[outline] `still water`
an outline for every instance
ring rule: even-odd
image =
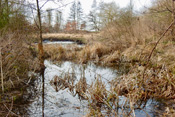
[[[74,73],[76,76],[76,81],[78,81],[82,75],[83,74],[84,74],[88,84],[90,84],[95,81],[96,77],[101,77],[103,82],[106,84],[106,88],[110,91],[110,85],[109,81],[117,77],[117,70],[112,69],[112,68],[96,66],[95,64],[91,63],[87,65],[81,65],[70,62],[56,63],[52,63],[51,61],[45,60],[45,67],[46,65],[45,74],[45,117],[80,117],[85,116],[88,112],[88,102],[84,100],[79,100],[78,96],[74,96],[70,93],[68,89],[60,90],[56,93],[55,87],[50,83],[55,75],[60,76],[61,76],[65,73],[69,73],[70,74]],[[37,91],[36,92],[38,93],[35,99],[31,100],[32,103],[31,103],[27,106],[29,114],[30,117],[41,117],[42,115],[42,84],[41,77],[39,77],[39,79],[35,82]],[[135,110],[135,113],[137,117],[145,117],[149,114],[151,116],[157,115],[157,111],[161,110],[161,106],[156,106],[160,104],[159,103],[155,101],[149,100],[146,105],[142,110]],[[120,97],[120,103],[121,105],[125,102],[125,97]],[[119,109],[119,114],[121,110],[122,109]]]
[[[77,64],[68,61],[59,63],[53,63],[52,61],[46,60],[44,61],[46,67],[45,72],[45,96],[44,98],[45,102],[45,106],[44,111],[45,117],[81,117],[87,115],[88,111],[88,101],[82,100],[81,101],[77,95],[72,95],[72,94],[68,89],[60,90],[57,92],[51,81],[53,81],[54,76],[63,77],[65,73],[66,74],[74,74],[76,79],[75,78],[75,83],[79,81],[79,79],[83,76],[86,78],[87,84],[91,85],[90,84],[95,82],[97,77],[99,78],[100,77],[102,81],[105,85],[107,90],[110,91],[110,82],[118,76],[118,70],[113,68],[105,67],[98,66],[92,63],[86,64],[88,65]],[[27,105],[27,109],[26,116],[35,117],[41,117],[42,115],[42,78],[40,77],[35,81],[34,85],[34,89],[28,89],[28,94],[30,94],[34,95],[33,98],[29,98],[28,102],[32,102],[28,104]],[[143,109],[136,109],[135,112],[136,117],[157,116],[160,114],[163,109],[164,111],[164,105],[154,100],[148,100]],[[76,43],[71,42],[65,41],[67,42],[57,41],[55,42],[45,41],[44,44],[53,44],[53,46],[56,46],[61,44],[63,47],[68,47]],[[121,96],[120,98],[119,96],[119,104],[121,105],[126,101],[125,97]],[[121,116],[122,109],[118,109],[119,115],[117,116]],[[127,108],[124,109],[127,111]],[[81,45],[78,46],[82,47]],[[130,111],[129,108],[128,111]]]

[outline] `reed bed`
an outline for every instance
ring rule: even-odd
[[[27,37],[18,33],[11,33],[9,32],[8,34],[4,34],[4,35],[0,37],[0,75],[0,103],[0,107],[1,113],[0,111],[0,116],[6,116],[4,115],[11,116],[19,116],[13,112],[11,112],[15,109],[16,105],[16,101],[22,97],[23,97],[23,94],[26,89],[26,87],[36,78],[32,75],[33,74],[29,75],[30,73],[28,72],[35,72],[39,70],[38,64],[38,60],[36,56],[36,51],[32,51],[34,50],[30,47],[29,41],[26,39]]]

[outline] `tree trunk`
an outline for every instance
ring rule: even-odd
[[[38,42],[38,46],[39,56],[41,71],[42,81],[42,116],[44,117],[44,94],[45,90],[44,92],[44,86],[45,82],[44,79],[45,81],[44,74],[45,69],[44,60],[44,53],[43,46],[42,41],[43,43],[42,32],[42,26],[41,15],[40,11],[39,2],[40,1],[36,0],[37,5],[37,9],[39,24],[39,38],[40,38]]]
[[[39,59],[41,63],[42,64],[40,64],[42,68],[44,65],[44,60],[43,62],[44,58],[44,53],[43,46],[42,41],[43,43],[42,30],[42,26],[41,15],[40,11],[39,4],[38,0],[36,0],[37,4],[37,9],[39,24],[39,36],[38,47],[39,55]]]

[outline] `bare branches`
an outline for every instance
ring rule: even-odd
[[[161,36],[156,43],[150,54],[148,58],[148,60],[149,62],[151,57],[153,53],[153,52],[156,48],[158,44],[165,35],[174,24],[175,26],[175,8],[174,4],[175,0],[172,0],[172,17],[173,21],[172,22]]]
[[[173,25],[174,23],[173,21],[169,26],[161,36],[157,42],[156,43],[150,54],[148,58],[148,60],[149,62],[152,55],[158,44],[165,35]]]
[[[47,0],[40,8],[41,10],[45,5],[46,4],[51,0]]]

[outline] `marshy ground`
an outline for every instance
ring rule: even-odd
[[[100,33],[74,34],[44,34],[43,37],[45,40],[43,44],[44,45],[46,68],[45,76],[46,80],[46,105],[45,109],[53,115],[68,116],[78,115],[83,116],[137,116],[141,115],[146,116],[173,116],[174,112],[174,103],[175,94],[174,90],[175,84],[174,75],[175,71],[174,64],[175,55],[173,54],[174,50],[174,42],[171,40],[160,43],[154,52],[153,55],[149,61],[147,60],[156,42],[149,39],[143,43],[139,42],[132,45],[132,40],[128,40],[128,46],[125,40],[115,42],[106,35],[107,34],[102,32]],[[36,115],[41,115],[41,78],[38,72],[38,60],[36,57],[37,53],[37,49],[35,41],[30,42],[29,44],[25,44],[18,49],[15,49],[16,53],[5,53],[10,52],[14,48],[19,47],[19,45],[15,44],[8,45],[15,42],[11,41],[16,39],[16,37],[12,35],[7,43],[5,40],[2,44],[4,48],[3,61],[3,65],[9,66],[7,70],[12,70],[11,74],[7,74],[15,77],[15,79],[4,79],[5,83],[4,86],[8,87],[4,92],[11,92],[1,96],[1,101],[2,115],[6,115],[7,109],[11,116],[19,116],[14,112],[19,112],[19,114],[25,116],[23,112],[31,112]],[[20,100],[24,100],[21,108],[9,108],[13,106],[19,107],[15,104]],[[69,108],[71,111],[59,111],[60,113],[52,111],[54,108],[63,110]],[[94,63],[96,67],[88,69],[89,64]],[[20,77],[22,71],[24,78],[22,79],[16,79],[16,76]],[[19,62],[22,63],[23,70],[18,67]],[[100,72],[91,74],[88,72],[98,71],[98,68]],[[109,68],[113,69],[106,72],[101,72]],[[109,73],[111,73],[113,77],[109,78]],[[26,38],[21,35],[17,35],[21,38]],[[8,64],[10,60],[14,64]],[[12,87],[18,87],[21,89],[15,89]],[[65,70],[59,70],[64,67],[65,65]],[[52,61],[50,64],[47,60]],[[30,61],[32,57],[34,61]],[[89,77],[92,82],[89,82]],[[79,101],[84,103],[79,104]],[[99,69],[98,66],[103,67]],[[29,74],[27,70],[31,71]],[[65,63],[69,60],[68,64]],[[80,71],[77,71],[78,67]],[[60,95],[64,95],[61,98]]]
[[[56,62],[61,61],[71,61],[80,64],[87,64],[91,61],[97,65],[107,66],[111,66],[115,68],[117,65],[121,70],[120,66],[126,66],[124,72],[121,73],[113,79],[108,82],[111,82],[110,86],[110,90],[105,89],[106,84],[99,80],[90,85],[90,87],[83,87],[86,83],[83,79],[79,79],[79,84],[70,83],[70,79],[61,78],[57,79],[58,87],[62,87],[64,89],[69,89],[70,92],[75,91],[79,96],[93,104],[93,105],[89,104],[89,116],[115,116],[120,114],[116,111],[117,107],[123,110],[119,113],[123,115],[129,116],[133,116],[138,115],[137,111],[139,109],[149,115],[143,108],[146,107],[146,103],[150,101],[150,100],[154,100],[153,103],[155,102],[164,105],[163,107],[157,115],[161,115],[164,116],[169,115],[173,115],[174,111],[174,103],[175,93],[173,89],[175,85],[174,78],[174,62],[173,62],[175,55],[171,52],[175,49],[174,46],[174,42],[160,43],[156,50],[156,51],[148,63],[147,59],[150,53],[155,44],[155,43],[151,41],[147,44],[141,44],[143,43],[135,44],[135,47],[132,46],[128,48],[113,42],[106,39],[102,39],[102,33],[92,33],[90,34],[77,34],[47,34],[44,38],[54,39],[63,40],[67,38],[71,39],[71,35],[73,35],[72,40],[80,39],[85,44],[80,46],[76,44],[76,42],[72,45],[49,44],[45,44],[44,47],[45,52],[49,60]],[[124,105],[119,105],[120,101],[120,95],[125,97]],[[80,85],[77,90],[77,85]]]
[[[175,30],[175,0],[155,0],[149,7],[136,12],[134,6],[135,3],[131,0],[126,8],[121,8],[113,2],[109,3],[102,2],[95,7],[97,8],[91,8],[91,12],[83,18],[72,18],[75,20],[65,19],[66,24],[63,24],[62,19],[58,20],[58,15],[62,15],[62,13],[55,14],[57,21],[53,21],[51,14],[52,10],[45,10],[41,8],[49,2],[57,2],[53,0],[49,0],[40,7],[39,0],[36,0],[36,4],[31,1],[19,0],[0,0],[0,116],[40,116],[46,114],[53,116],[96,116],[94,117],[116,116],[175,116]],[[79,12],[75,13],[75,8],[73,8],[75,15],[69,14],[74,17]],[[62,1],[57,1],[62,7]],[[62,9],[57,8],[56,12]],[[113,75],[108,75],[109,72]],[[98,32],[91,32],[95,30]]]

